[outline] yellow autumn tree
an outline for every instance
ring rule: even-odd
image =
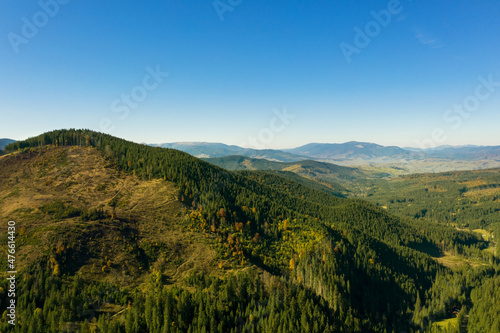
[[[292,257],[289,262],[289,267],[291,270],[295,269],[295,261]]]
[[[283,230],[287,230],[288,226],[288,221],[286,218],[283,222]]]

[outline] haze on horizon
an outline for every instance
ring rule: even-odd
[[[500,68],[498,62],[500,47],[500,8],[496,1],[389,1],[334,3],[219,1],[182,1],[112,3],[42,0],[38,2],[1,2],[0,75],[0,137],[22,139],[59,128],[86,128],[104,132],[136,142],[157,143],[188,141],[218,142],[254,148],[250,138],[257,138],[260,147],[281,149],[296,147],[312,142],[342,143],[350,141],[371,142],[388,146],[411,147],[449,145],[499,145]]]

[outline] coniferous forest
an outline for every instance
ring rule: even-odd
[[[346,198],[308,180],[268,171],[228,171],[176,150],[138,144],[97,132],[71,129],[54,131],[8,145],[0,161],[1,204],[17,204],[3,220],[16,219],[19,226],[16,233],[18,250],[24,249],[28,263],[20,267],[17,282],[17,325],[8,325],[7,311],[3,313],[0,332],[362,332],[500,332],[500,263],[493,238],[461,229],[468,223],[487,228],[499,220],[498,200],[488,201],[488,212],[479,214],[474,205],[460,207],[466,212],[451,218],[458,224],[450,225],[435,206],[446,203],[419,200],[417,195],[397,192],[400,203],[411,199],[412,205],[386,207],[394,197],[393,187],[376,193],[368,200]],[[74,192],[74,199],[51,199],[36,207],[22,208],[26,184],[32,184],[41,198],[52,186],[63,194],[84,182],[72,173],[71,165],[79,165],[91,170],[101,160],[106,178],[94,188]],[[124,188],[127,181],[148,193],[150,205],[141,200],[128,210],[133,194],[126,194]],[[0,302],[5,309],[8,286],[5,277],[1,281]],[[104,201],[97,198],[111,185],[119,189]],[[172,187],[171,197],[156,190],[165,186]],[[52,180],[50,171],[58,169],[58,175]],[[202,268],[195,263],[209,257]]]

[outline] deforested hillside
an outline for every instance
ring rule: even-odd
[[[88,130],[59,130],[6,146],[7,155],[0,157],[0,215],[4,221],[15,220],[18,276],[18,324],[13,331],[56,332],[77,331],[116,332],[260,332],[415,331],[431,327],[432,322],[448,314],[448,301],[471,306],[469,292],[481,281],[495,274],[496,260],[494,256],[483,262],[476,258],[484,267],[482,273],[469,274],[468,284],[438,309],[430,301],[443,290],[436,282],[438,276],[455,277],[459,275],[432,259],[451,249],[459,249],[464,255],[473,256],[489,245],[480,237],[435,224],[417,224],[392,216],[383,209],[361,200],[346,199],[276,173],[256,172],[230,172],[176,150],[142,145]],[[6,225],[2,225],[2,237],[7,237]],[[1,294],[1,303],[6,302],[6,294]],[[13,329],[6,324],[1,329]],[[2,278],[4,291],[7,282]]]

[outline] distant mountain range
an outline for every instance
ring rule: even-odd
[[[210,158],[236,155],[281,162],[294,162],[309,159],[338,163],[356,164],[371,163],[392,163],[434,160],[453,160],[470,161],[487,160],[500,162],[500,146],[442,146],[428,149],[408,148],[402,148],[395,146],[384,146],[372,143],[351,141],[346,143],[337,144],[327,143],[311,143],[296,148],[280,150],[272,149],[260,150],[219,143],[195,142],[168,143],[156,145],[161,147],[178,149],[200,158]]]
[[[165,148],[171,148],[183,151],[193,156],[200,158],[225,157],[225,156],[238,155],[261,159],[266,159],[271,161],[290,162],[306,159],[306,157],[301,156],[280,150],[268,149],[259,150],[255,149],[245,148],[233,145],[228,145],[220,143],[196,142],[177,142],[175,143],[166,143],[155,145]]]
[[[425,157],[421,152],[410,151],[396,146],[382,146],[377,144],[371,143],[351,141],[346,143],[339,144],[321,143],[312,143],[296,148],[284,150],[287,152],[316,159],[327,160],[338,160],[336,161],[356,159],[357,160],[368,160],[366,161],[379,160],[382,162],[387,160],[402,159],[420,159]]]
[[[447,147],[437,150],[426,150],[425,154],[430,157],[449,159],[460,160],[491,160],[500,161],[500,146],[465,146],[463,147]]]
[[[440,145],[442,146],[438,146],[430,148],[425,149],[412,147],[403,147],[403,149],[411,151],[416,151],[418,152],[427,151],[442,150],[448,148],[465,148],[480,147],[482,146],[472,145]]]

